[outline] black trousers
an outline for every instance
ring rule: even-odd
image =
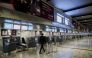
[[[44,45],[46,44],[39,44],[41,45],[39,53],[42,53],[42,49],[45,53]]]

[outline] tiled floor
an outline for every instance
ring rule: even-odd
[[[37,49],[30,49],[27,51],[14,53],[9,56],[4,56],[1,58],[92,58],[92,38],[90,37],[91,38],[86,38],[78,40],[68,42],[58,47],[54,46],[50,46],[48,49],[48,51],[52,50],[54,51],[48,54],[46,53],[40,54],[38,53],[39,49],[37,46]]]

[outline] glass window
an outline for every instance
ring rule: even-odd
[[[50,28],[46,28],[46,31],[51,31],[51,29]]]
[[[61,23],[61,17],[57,15],[57,22]]]
[[[23,30],[27,30],[28,28],[28,26],[22,26],[21,29]]]
[[[63,23],[63,16],[61,14],[57,13],[57,22],[62,23]]]
[[[14,29],[20,29],[20,25],[18,25],[14,24]]]
[[[40,29],[40,25],[36,25],[37,29]]]
[[[6,20],[3,22],[8,22],[13,23],[13,20],[4,19]]]
[[[57,32],[57,29],[55,27],[55,32]]]
[[[27,25],[29,23],[27,22],[22,21],[22,24]]]
[[[49,31],[49,28],[46,28],[46,31]]]
[[[29,25],[34,25],[31,23],[29,23]]]
[[[69,30],[68,29],[68,33],[71,33],[73,31]]]
[[[51,31],[54,32],[55,32],[55,27],[51,27]]]
[[[66,34],[67,30],[68,29],[63,29]]]
[[[13,24],[11,23],[4,23],[4,28],[7,29],[12,29],[13,28]]]
[[[65,24],[68,25],[69,25],[69,19],[67,18],[65,18]]]
[[[60,32],[64,32],[64,30],[60,28]]]
[[[22,24],[21,23],[20,21],[14,21],[14,23],[18,24]]]
[[[46,26],[46,28],[49,28],[49,26]]]
[[[48,26],[46,26],[46,31],[51,31],[51,28]]]
[[[52,29],[52,32],[55,32],[55,29]]]
[[[33,26],[29,26],[28,29],[29,30],[33,30]]]

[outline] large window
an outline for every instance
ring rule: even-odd
[[[71,33],[73,31],[69,30],[68,29],[68,33]]]
[[[4,23],[4,28],[7,29],[13,29],[13,24],[11,23]]]
[[[21,24],[21,22],[19,21],[14,21],[15,24]]]
[[[46,31],[52,31],[48,28],[46,28]]]
[[[24,25],[20,28],[23,30],[27,30],[28,28],[28,26],[24,26]]]
[[[34,28],[32,23],[28,23],[28,30],[33,30],[33,28]]]
[[[65,24],[68,25],[69,25],[69,19],[67,18],[65,18]]]
[[[55,28],[55,32],[57,32],[57,28]]]
[[[46,26],[46,31],[51,31],[51,28],[48,26]]]
[[[60,28],[60,32],[64,32],[64,29]]]
[[[57,13],[57,22],[62,23],[63,23],[63,16],[61,14]]]
[[[28,25],[28,22],[22,21],[22,24],[27,25]]]
[[[14,29],[20,29],[20,25],[14,24]]]
[[[5,19],[4,22],[13,23],[13,20]]]
[[[33,25],[30,25],[28,28],[28,30],[33,30]]]
[[[51,31],[53,32],[57,32],[58,31],[56,27],[51,27]]]
[[[32,23],[28,23],[28,25],[34,25]]]
[[[50,30],[53,32],[56,30],[52,29]]]
[[[61,23],[61,17],[57,15],[57,22]]]

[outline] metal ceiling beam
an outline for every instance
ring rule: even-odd
[[[82,22],[81,23],[81,24],[85,24],[92,25],[92,22],[84,22],[86,23]]]
[[[92,24],[82,24],[86,26],[87,26],[87,27],[92,25]]]
[[[81,21],[85,21],[86,20],[87,21],[92,20],[92,17],[83,18],[81,17],[79,18],[75,17],[77,18],[72,18],[72,19],[80,22]]]
[[[63,11],[66,12],[67,12],[79,9],[84,8],[90,6],[92,6],[92,3],[91,3],[77,7],[70,9]]]
[[[92,24],[82,24],[85,25],[87,27],[89,27],[92,28],[91,25],[92,27]]]
[[[92,21],[87,22],[86,21],[84,22],[79,22],[81,23],[85,23],[83,24],[90,23],[88,24],[92,23]]]
[[[81,21],[92,21],[92,18],[87,18],[83,19],[78,19],[76,20],[80,22]]]
[[[76,15],[70,16],[73,18],[79,17],[83,16],[92,15],[92,13],[85,13],[87,14]]]
[[[92,21],[88,21],[90,22],[79,22],[82,24],[91,24],[92,26]]]
[[[78,21],[81,22],[92,22],[92,20],[85,20],[83,21]]]

